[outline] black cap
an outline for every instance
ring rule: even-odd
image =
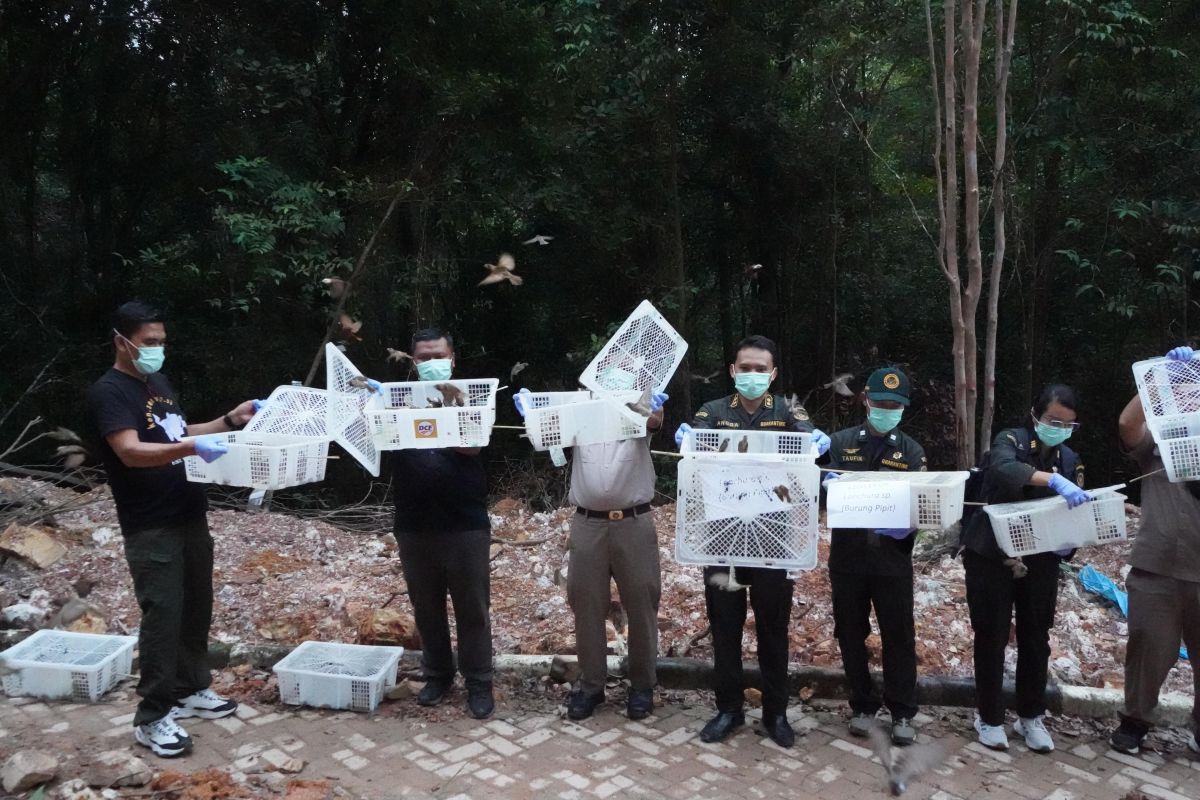
[[[903,371],[894,367],[886,367],[877,370],[871,374],[866,383],[866,395],[869,400],[877,400],[896,401],[907,407],[910,402],[910,381]]]

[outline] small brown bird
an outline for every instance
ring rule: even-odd
[[[778,496],[780,500],[787,503],[791,503],[790,493],[788,487],[783,485],[774,486],[773,492]]]
[[[430,397],[427,401],[427,408],[442,408],[444,404],[442,400],[435,399]]]
[[[406,360],[411,360],[411,355],[403,351],[401,351],[388,347],[386,349],[388,354],[387,361],[390,362],[400,363]]]
[[[822,385],[822,389],[829,389],[842,396],[852,397],[856,394],[849,388],[848,383],[853,377],[853,373],[844,373],[836,375],[830,382]]]
[[[519,373],[529,366],[527,362],[519,362],[514,364],[510,371],[510,381],[514,379]]]
[[[444,407],[460,407],[468,405],[465,392],[453,384],[447,383],[435,384],[434,388],[442,394]]]
[[[352,339],[356,341],[362,341],[361,337],[357,335],[363,324],[361,320],[356,321],[346,314],[342,313],[339,318],[340,337],[344,340]]]
[[[651,412],[650,408],[652,397],[652,390],[647,388],[637,402],[628,402],[624,405],[632,411],[644,417],[649,417]]]
[[[900,796],[906,791],[908,783],[922,774],[942,764],[945,759],[945,752],[939,743],[923,744],[914,744],[903,748],[893,747],[889,735],[879,727],[871,727],[870,737],[875,753],[885,768],[887,775],[887,786],[892,796]]]
[[[344,280],[337,277],[327,277],[322,280],[327,292],[332,299],[340,299],[345,292],[348,283]]]
[[[484,266],[490,273],[476,285],[483,286],[507,281],[514,286],[521,286],[524,279],[514,274],[515,266],[515,260],[511,254],[501,252],[496,264],[489,263]]]
[[[371,387],[366,377],[361,375],[350,377],[348,380],[349,385],[355,388],[362,389],[370,389]]]
[[[88,451],[83,446],[73,444],[60,446],[55,451],[57,456],[63,459],[63,464],[68,468],[76,468],[80,466],[85,462],[88,455]]]
[[[49,438],[60,441],[76,444],[82,444],[81,438],[73,431],[64,427],[60,426],[53,431],[46,434]]]
[[[522,242],[523,245],[531,245],[535,244],[544,246],[549,244],[555,237],[548,235],[536,235],[531,238]]]
[[[726,438],[721,441],[718,447],[718,452],[724,452],[728,450],[730,440]]]
[[[738,442],[737,449],[739,453],[744,453],[748,452],[749,448],[749,443],[748,436],[743,436],[743,438]]]
[[[706,376],[696,375],[692,375],[691,378],[707,385],[712,383],[713,380],[719,375],[720,371],[718,370]]]

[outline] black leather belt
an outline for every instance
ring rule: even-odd
[[[582,507],[577,507],[577,513],[584,515],[588,518],[600,518],[612,521],[619,521],[627,517],[645,514],[650,512],[652,507],[650,503],[645,503],[638,506],[620,510],[602,511],[597,511],[586,509]]]

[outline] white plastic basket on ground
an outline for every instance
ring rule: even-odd
[[[198,456],[188,456],[184,460],[188,481],[261,489],[281,489],[322,480],[326,474],[329,440],[303,436],[236,431],[212,435],[221,437],[228,445],[228,452],[208,464]]]
[[[693,429],[685,435],[680,447],[680,454],[698,457],[722,457],[744,455],[760,456],[765,455],[780,456],[785,458],[804,457],[813,452],[811,444],[812,437],[811,433],[710,429]]]
[[[814,462],[815,453],[805,458],[791,459],[749,457],[734,459],[683,458],[679,465],[675,558],[680,563],[727,566],[746,566],[809,570],[817,565],[819,471]]]
[[[93,702],[131,673],[133,652],[138,638],[131,636],[102,635],[43,629],[0,654],[0,662],[5,668],[2,682],[6,694],[10,696],[33,696],[51,699],[69,699],[79,702]]]
[[[1177,438],[1167,426],[1179,427],[1179,417],[1200,417],[1200,360],[1178,361],[1165,358],[1157,358],[1134,363],[1133,368],[1134,376],[1145,413],[1148,427],[1156,438]],[[1187,435],[1198,435],[1194,431]]]
[[[274,666],[282,703],[369,712],[377,708],[387,690],[396,684],[397,666],[404,648],[307,641],[297,647]]]
[[[383,383],[383,397],[376,395],[367,403],[364,412],[369,430],[376,446],[382,450],[460,447],[480,447],[488,445],[495,420],[496,391],[499,383],[496,379]]]
[[[1097,496],[1095,500],[1070,509],[1065,499],[1059,497],[984,506],[984,510],[990,518],[997,543],[1004,552],[1013,557],[1126,540],[1125,496],[1116,491],[1124,484],[1090,491]]]
[[[687,343],[649,301],[643,301],[593,359],[579,378],[580,384],[593,391],[602,394],[625,391],[662,391],[670,381],[687,350]]]
[[[960,521],[962,517],[966,482],[970,474],[966,471],[935,472],[864,471],[841,473],[837,482],[869,482],[902,481],[910,485],[910,525],[915,528],[931,530],[948,528]]]
[[[639,398],[638,392],[620,392],[611,397],[598,398],[588,392],[565,393],[532,393],[531,409],[526,412],[525,421],[526,434],[533,448],[538,451],[639,438],[647,435],[646,417],[626,407],[625,403],[636,402]]]

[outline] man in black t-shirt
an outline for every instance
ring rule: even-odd
[[[421,706],[439,705],[453,683],[455,671],[446,605],[447,593],[453,602],[458,644],[458,665],[468,690],[467,710],[479,720],[493,713],[489,551],[490,545],[490,522],[487,511],[487,480],[479,448],[405,449],[392,454],[396,512],[394,530],[422,647],[423,670],[426,683],[416,698]],[[445,381],[450,379],[455,361],[452,336],[432,328],[415,332],[410,351],[421,381]]]
[[[226,452],[225,442],[214,434],[244,426],[254,413],[254,401],[244,402],[218,420],[189,426],[172,386],[159,371],[164,359],[166,334],[161,315],[148,305],[131,301],[118,308],[113,323],[114,365],[87,390],[86,403],[89,427],[109,479],[124,540],[124,547],[142,617],[139,635],[140,676],[137,691],[141,698],[133,721],[136,742],[167,758],[191,751],[192,740],[174,720],[187,717],[218,718],[234,713],[238,704],[212,692],[207,659],[208,635],[212,612],[213,544],[206,521],[207,501],[203,485],[187,481],[183,457],[196,455],[210,462]]]

